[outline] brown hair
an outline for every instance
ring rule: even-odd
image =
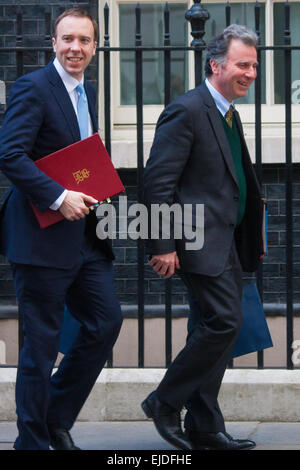
[[[72,9],[65,10],[55,21],[53,28],[54,31],[53,34],[56,39],[57,31],[57,27],[60,21],[64,18],[68,16],[78,17],[87,18],[92,22],[94,30],[94,41],[97,41],[98,33],[98,26],[96,22],[87,11],[81,8],[70,8]]]

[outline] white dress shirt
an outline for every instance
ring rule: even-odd
[[[60,63],[56,57],[53,63],[64,84],[69,95],[75,111],[77,117],[77,111],[78,93],[76,90],[77,85],[80,83],[84,84],[84,75],[80,82],[69,74],[65,70]],[[67,193],[67,190],[64,190],[58,198],[50,207],[53,210],[58,210],[64,199]],[[89,116],[89,126],[88,130],[89,132],[89,136],[91,136],[93,132],[92,123],[90,115]]]
[[[221,113],[224,117],[227,112],[228,111],[231,104],[233,105],[233,102],[229,102],[220,92],[216,90],[210,82],[208,78],[206,78],[205,83],[214,100],[217,107]]]

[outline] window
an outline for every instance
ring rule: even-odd
[[[142,45],[148,47],[162,47],[164,40],[164,13],[165,3],[160,0],[145,1],[127,0],[111,0],[109,4],[110,10],[110,27],[111,45],[118,47],[135,47],[135,9],[138,2],[141,7],[141,23]],[[112,57],[113,102],[114,102],[112,121],[115,126],[134,125],[136,121],[136,112],[135,103],[136,99],[135,76],[135,53],[131,51],[113,52]],[[164,105],[164,56],[162,51],[143,51],[143,95],[144,107],[143,114],[145,126],[149,125],[153,126],[157,119]],[[168,4],[170,15],[170,38],[172,46],[187,46],[189,41],[188,23],[185,19],[185,13],[189,8],[188,3],[181,0],[171,0]],[[189,60],[187,51],[173,51],[171,55],[171,100],[190,88],[190,81]],[[100,0],[100,9],[104,7],[104,0]],[[103,17],[102,11],[99,17]]]
[[[157,51],[149,51],[143,53],[143,99],[145,105],[160,105],[164,104],[164,63],[163,52]],[[163,46],[164,33],[164,4],[151,3],[141,5],[141,20],[142,42],[143,46],[154,47],[159,47]],[[121,77],[120,86],[120,105],[126,105],[135,104],[136,99],[135,94],[135,57],[134,52],[128,51],[120,52],[120,73]],[[169,3],[168,6],[170,14],[170,38],[172,46],[186,46],[188,37],[188,25],[184,18],[187,7],[187,3]],[[176,51],[172,53],[171,66],[171,99],[185,92],[188,88],[187,52],[183,51]],[[120,47],[134,47],[135,43],[135,30],[128,25],[135,25],[135,4],[119,4],[120,31]]]
[[[275,95],[274,100],[276,104],[283,104],[285,99],[284,92],[284,55],[282,51],[278,51],[274,53],[274,69],[277,71],[274,75]],[[292,103],[296,104],[300,104],[300,50],[296,50],[292,52]],[[274,3],[274,45],[280,45],[284,44],[284,39],[283,35],[284,27],[284,3]],[[300,12],[300,3],[291,3],[290,20],[292,44],[296,45],[300,45],[300,32],[299,28]]]
[[[204,39],[207,44],[212,38],[226,27],[225,9],[226,3],[208,3],[203,5],[210,12],[210,19],[206,22],[205,29],[206,33]],[[231,3],[231,23],[242,24],[252,30],[255,30],[254,3],[244,2],[240,2],[236,3]],[[261,60],[260,67],[262,75],[262,103],[266,103],[265,82],[265,55],[263,52]],[[260,41],[263,46],[265,43],[265,5],[261,3],[261,9],[260,24],[261,34]],[[246,97],[238,100],[239,104],[252,104],[255,102],[254,87],[253,83],[248,92]]]
[[[143,99],[145,105],[164,105],[164,76],[163,53],[156,51],[146,52],[143,56]],[[141,22],[142,42],[143,46],[156,47],[163,46],[164,24],[163,15],[165,3],[141,3]],[[120,106],[135,105],[135,71],[134,52],[126,51],[120,53]],[[172,46],[186,46],[192,37],[188,38],[188,23],[185,19],[185,13],[188,8],[188,3],[168,3],[170,15],[170,37]],[[171,99],[189,89],[188,76],[188,52],[174,51],[172,55],[171,72]],[[135,47],[135,3],[119,3],[119,43],[121,47]],[[210,19],[206,24],[204,40],[208,42],[211,38],[225,27],[225,3],[209,3],[207,7],[210,13]],[[231,22],[243,24],[254,30],[254,4],[246,2],[232,3],[231,10]],[[265,44],[265,4],[261,5],[261,44]],[[262,75],[262,102],[265,102],[265,61],[263,52],[261,65]],[[248,104],[254,103],[254,86],[252,86],[247,96],[239,102]]]
[[[284,93],[285,88],[284,73],[284,51],[265,50],[261,54],[260,67],[262,82],[262,113],[263,161],[281,162],[285,160],[284,127],[285,118]],[[115,145],[119,149],[114,153],[120,155],[120,166],[136,166],[136,153],[135,60],[134,52],[112,52],[111,59],[112,71],[112,141],[127,142],[127,149],[122,155],[121,144]],[[155,125],[164,105],[164,57],[161,51],[143,51],[143,98],[144,102],[143,113],[145,154],[146,158],[152,142]],[[108,0],[110,9],[110,40],[113,47],[130,47],[135,45],[135,9],[137,0]],[[260,0],[260,43],[267,46],[280,45],[284,43],[284,10],[285,0]],[[164,31],[164,21],[163,16],[165,1],[153,0],[139,0],[141,7],[141,22],[142,46],[163,47]],[[187,90],[194,87],[194,51],[177,51],[171,53],[171,78],[172,84],[171,99]],[[170,15],[170,39],[173,46],[189,46],[192,40],[190,23],[185,19],[185,12],[193,5],[193,1],[171,0],[168,4]],[[300,50],[293,50],[292,55],[292,89],[293,149],[293,161],[299,160],[300,136]],[[255,154],[255,87],[253,83],[246,97],[236,103],[242,119],[248,144],[253,158]],[[206,43],[226,26],[225,8],[226,0],[202,0],[201,5],[209,11],[211,17],[205,24],[204,39]],[[251,29],[255,30],[255,8],[256,0],[231,0],[231,23],[244,24]],[[288,0],[291,7],[291,44],[300,46],[300,31],[299,26],[300,0]],[[103,9],[106,0],[99,0],[101,18]]]

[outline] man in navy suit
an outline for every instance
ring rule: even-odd
[[[88,136],[98,131],[95,110],[96,93],[92,85],[84,79],[84,72],[96,52],[97,25],[87,12],[78,8],[65,11],[56,21],[54,27],[53,49],[56,54],[56,59],[42,69],[24,76],[17,80],[12,88],[0,136],[0,168],[12,183],[1,210],[1,252],[6,255],[12,266],[15,288],[25,335],[24,346],[20,354],[16,386],[16,398],[19,434],[14,445],[15,449],[47,450],[51,447],[60,450],[77,450],[69,432],[106,361],[119,333],[122,321],[121,310],[114,290],[113,253],[109,242],[100,240],[96,236],[97,217],[87,207],[97,201],[82,192],[68,191],[36,168],[34,161],[84,138],[77,105],[79,100],[78,85],[83,84],[88,104],[84,121]],[[63,358],[57,371],[52,375],[53,368],[57,357],[65,304],[71,313],[81,324],[80,333],[71,349]],[[45,229],[41,229],[33,213],[30,202],[43,212],[48,209],[59,210],[66,219]]]

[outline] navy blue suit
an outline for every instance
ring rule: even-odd
[[[77,221],[64,220],[45,229],[40,228],[29,203],[33,203],[42,211],[46,210],[65,189],[36,168],[34,161],[46,155],[80,140],[80,133],[76,115],[68,93],[52,62],[44,68],[17,79],[12,88],[0,135],[0,168],[13,184],[6,195],[0,214],[1,232],[0,251],[6,255],[12,266],[16,293],[24,325],[25,341],[19,360],[16,394],[19,435],[15,443],[15,449],[49,449],[49,427],[71,428],[93,385],[106,361],[118,335],[122,322],[120,306],[114,291],[113,254],[109,240],[101,241],[96,236],[96,217],[94,213]],[[81,324],[80,334],[72,348],[64,357],[56,373],[50,378],[57,355],[65,304],[70,312]],[[85,86],[94,133],[98,130],[94,108],[96,97],[94,88],[85,80]]]

